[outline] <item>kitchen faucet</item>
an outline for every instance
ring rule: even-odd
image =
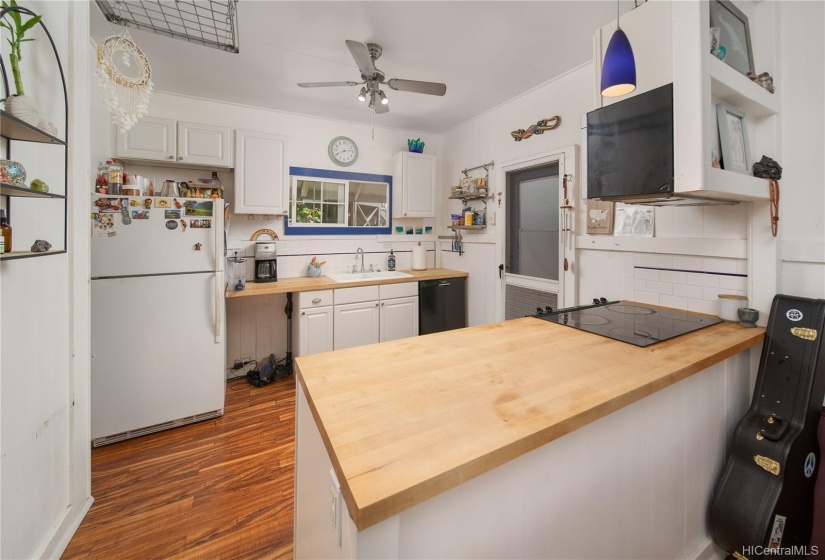
[[[361,260],[360,268],[360,272],[364,272],[365,271],[364,262],[364,252],[362,248],[358,246],[356,253],[356,260],[358,259],[358,255],[360,254]]]

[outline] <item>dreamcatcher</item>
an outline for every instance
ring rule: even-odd
[[[133,41],[127,29],[121,33],[105,38],[97,46],[97,73],[99,88],[104,101],[112,115],[113,123],[117,125],[120,132],[128,131],[143,116],[148,112],[148,104],[153,87],[150,64],[146,56]],[[122,66],[134,70],[128,75],[124,74],[115,63],[118,59]]]

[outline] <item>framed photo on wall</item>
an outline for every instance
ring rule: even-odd
[[[715,27],[720,29],[719,45],[725,47],[726,54],[723,61],[744,75],[755,71],[748,17],[731,2],[727,0],[710,0],[710,27]]]
[[[750,160],[745,118],[744,113],[723,103],[718,103],[716,107],[719,135],[720,147],[722,155],[722,168],[728,170],[751,175]]]

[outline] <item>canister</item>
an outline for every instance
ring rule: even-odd
[[[745,296],[733,294],[718,294],[718,314],[721,319],[728,321],[739,321],[738,310],[740,308],[748,308],[748,298]]]
[[[463,225],[469,226],[473,225],[473,221],[474,213],[472,212],[466,212],[465,215],[465,224]]]

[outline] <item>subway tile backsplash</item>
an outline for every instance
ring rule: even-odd
[[[640,254],[625,254],[623,272],[627,286],[632,286],[633,299],[640,302],[715,315],[718,314],[718,294],[747,295],[748,280],[747,275],[747,262],[742,259],[708,258],[674,255]]]

